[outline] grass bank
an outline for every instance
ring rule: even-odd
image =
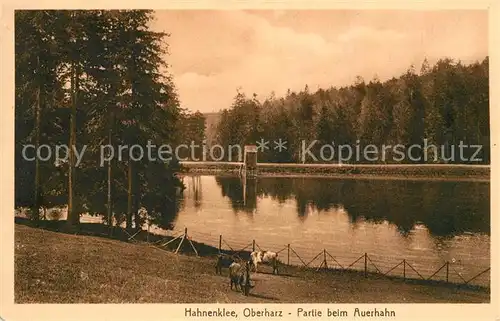
[[[62,225],[58,227],[48,224],[42,228],[31,227],[26,221],[18,220],[15,226],[15,303],[223,303],[312,303],[342,302],[349,303],[409,303],[413,302],[430,303],[473,303],[490,302],[489,289],[460,287],[436,283],[419,283],[387,278],[371,274],[365,278],[362,273],[351,271],[318,271],[284,266],[283,275],[277,276],[262,272],[251,276],[255,286],[248,298],[230,289],[226,270],[222,276],[214,274],[215,257],[209,256],[178,255],[146,243],[130,243],[98,236],[99,231],[85,231],[88,227],[83,225],[78,233],[83,235],[56,232],[50,229],[58,228],[63,232]],[[209,246],[196,244],[197,249],[207,255],[211,251]],[[117,231],[115,237],[120,237]]]
[[[377,178],[444,180],[473,180],[490,181],[490,166],[486,165],[447,165],[443,164],[437,165],[430,164],[410,165],[401,165],[389,164],[385,165],[319,164],[258,163],[258,176],[308,176],[342,178]],[[240,163],[219,162],[221,163],[184,162],[183,165],[190,173],[211,174],[238,174],[241,167]]]

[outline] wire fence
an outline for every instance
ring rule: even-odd
[[[319,270],[355,271],[362,272],[366,277],[370,274],[406,280],[434,281],[458,285],[466,285],[490,288],[490,267],[481,267],[448,261],[438,262],[429,258],[413,256],[409,257],[385,256],[375,254],[363,253],[356,254],[348,253],[333,253],[327,249],[314,249],[286,244],[269,243],[260,244],[254,240],[244,243],[240,241],[230,240],[220,235],[209,233],[193,231],[188,232],[186,228],[184,231],[178,230],[170,232],[178,238],[184,235],[187,239],[192,240],[199,244],[207,245],[213,248],[219,253],[225,253],[231,256],[239,258],[247,257],[251,251],[271,251],[278,254],[280,265],[301,268],[309,268]]]
[[[490,288],[490,267],[480,267],[470,264],[463,264],[456,262],[444,261],[440,262],[424,256],[412,256],[404,257],[364,253],[355,254],[348,252],[336,253],[325,248],[321,249],[288,244],[270,243],[261,244],[253,240],[245,243],[211,233],[195,231],[184,229],[166,230],[154,227],[142,228],[130,233],[123,227],[114,226],[124,234],[126,240],[131,241],[143,240],[156,247],[165,248],[175,245],[175,251],[178,252],[185,240],[196,255],[206,255],[224,253],[237,258],[248,257],[251,252],[257,250],[262,251],[266,250],[277,253],[281,265],[293,267],[351,271],[358,271],[364,273],[364,275],[373,274],[406,280],[439,281],[459,285],[469,285]],[[89,223],[98,223],[99,219],[85,219]],[[201,251],[195,247],[204,247]],[[181,240],[176,246],[176,240]]]

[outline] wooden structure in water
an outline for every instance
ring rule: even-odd
[[[256,177],[252,177],[242,176],[243,196],[243,203],[245,207],[255,209],[257,205],[257,181]]]
[[[256,177],[257,175],[257,147],[254,145],[246,145],[244,149],[244,161],[242,175],[245,177],[249,176],[250,177]]]
[[[246,145],[244,151],[244,162],[240,174],[242,178],[243,192],[243,198],[244,206],[248,206],[254,208],[256,207],[256,180],[258,172],[257,169],[257,147],[254,145]]]

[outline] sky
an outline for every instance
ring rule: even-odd
[[[418,72],[425,57],[431,64],[441,58],[447,57],[467,63],[484,59],[488,54],[488,11],[455,10],[448,11],[318,10],[263,11],[158,10],[151,29],[168,33],[169,55],[165,58],[169,66],[182,106],[192,111],[215,112],[230,106],[238,89],[249,95],[256,93],[259,99],[265,99],[273,92],[278,96],[284,95],[288,89],[299,91],[307,84],[311,90],[352,84],[358,75],[369,81],[376,76],[382,81],[402,74],[413,64]]]

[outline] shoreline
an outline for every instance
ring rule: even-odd
[[[322,164],[276,164],[262,163],[257,166],[256,177],[313,178],[350,179],[366,179],[422,181],[426,180],[435,181],[455,181],[490,182],[490,165],[435,165],[431,164],[415,165],[344,165]],[[206,163],[186,162],[181,164],[186,170],[186,174],[231,175],[240,175],[242,163]]]
[[[386,175],[366,174],[365,175],[359,174],[353,175],[329,173],[319,174],[293,173],[293,172],[262,172],[257,174],[257,178],[300,178],[323,179],[357,180],[395,180],[399,181],[403,180],[408,181],[432,181],[455,182],[467,182],[490,183],[490,177],[473,177],[445,176],[441,177],[425,176]],[[237,171],[218,169],[195,169],[185,173],[186,176],[198,174],[205,175],[230,176],[239,176],[239,172]]]

